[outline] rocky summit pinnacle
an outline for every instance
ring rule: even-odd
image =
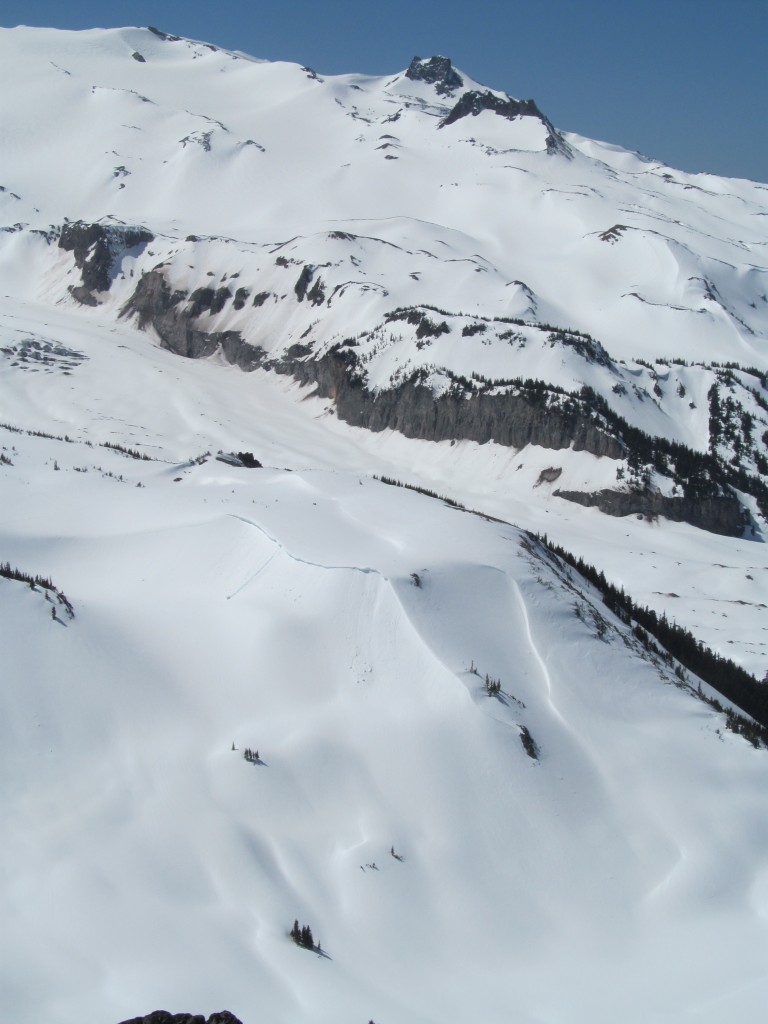
[[[406,72],[406,77],[414,81],[421,81],[434,85],[437,92],[441,95],[449,95],[453,93],[464,85],[463,79],[454,68],[450,59],[444,56],[435,56],[425,59],[415,56]]]

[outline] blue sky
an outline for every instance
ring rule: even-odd
[[[326,74],[353,72],[388,74],[404,69],[413,55],[445,54],[471,77],[519,98],[532,97],[558,127],[632,148],[679,168],[768,181],[768,0],[567,0],[281,0],[245,0],[239,3],[165,0],[105,3],[101,0],[1,0],[0,25],[26,24],[73,28],[152,24],[165,30],[269,59],[297,61]]]

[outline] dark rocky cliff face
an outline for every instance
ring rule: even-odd
[[[622,457],[623,446],[584,408],[554,406],[531,394],[468,392],[459,385],[438,398],[415,377],[397,387],[377,393],[370,392],[355,374],[356,361],[353,351],[336,349],[315,360],[306,346],[293,346],[282,360],[266,360],[264,350],[247,344],[238,331],[208,332],[198,323],[202,312],[218,310],[223,306],[218,290],[200,289],[190,295],[183,291],[172,291],[159,269],[144,275],[120,315],[137,315],[139,328],[153,327],[165,348],[189,358],[204,358],[219,352],[229,361],[248,371],[260,366],[293,376],[302,383],[315,385],[319,396],[333,399],[340,420],[377,432],[392,428],[409,437],[430,440],[470,440],[482,443],[492,440],[499,444],[519,448],[531,443],[554,449],[573,447],[599,456]]]
[[[58,244],[59,249],[73,253],[76,265],[80,269],[82,284],[69,289],[75,299],[87,305],[97,305],[98,300],[93,293],[106,292],[111,286],[113,273],[117,259],[127,251],[136,247],[142,248],[151,242],[154,236],[144,228],[74,222],[65,224],[62,228]]]
[[[440,127],[444,127],[468,116],[476,116],[484,110],[488,110],[508,120],[512,120],[524,116],[532,116],[544,121],[543,115],[533,100],[518,101],[508,97],[499,97],[490,92],[469,91],[461,97],[451,111],[440,123]]]
[[[415,56],[404,76],[413,81],[422,81],[434,85],[436,92],[440,95],[449,95],[464,85],[463,79],[453,67],[449,58],[442,56],[435,56],[425,59]]]
[[[342,350],[333,350],[319,359],[288,359],[270,364],[270,368],[289,374],[305,384],[316,384],[318,395],[333,399],[339,418],[350,424],[377,432],[387,429],[397,430],[408,437],[430,440],[468,440],[484,443],[492,440],[499,444],[519,448],[531,443],[554,449],[572,447],[600,456],[621,457],[623,450],[620,442],[605,431],[586,409],[554,407],[532,395],[510,393],[502,394],[467,392],[460,384],[438,397],[415,376],[397,387],[376,393],[370,392],[354,374],[354,353]]]
[[[541,111],[532,99],[518,101],[507,96],[500,97],[489,91],[481,92],[474,90],[463,94],[448,115],[440,121],[438,127],[443,128],[469,116],[476,116],[486,110],[511,121],[519,117],[536,117],[547,129],[546,147],[549,154],[560,153],[569,157],[573,156],[570,148],[561,134]]]
[[[603,513],[617,517],[635,514],[653,518],[660,516],[676,522],[685,522],[715,534],[737,537],[742,535],[748,522],[744,511],[735,496],[689,498],[681,497],[666,497],[656,493],[632,492],[623,492],[607,489],[596,492],[553,491],[554,495],[587,507],[596,507]]]
[[[251,370],[262,364],[264,351],[246,343],[238,331],[209,332],[198,325],[198,319],[205,313],[219,313],[231,295],[228,289],[198,289],[190,295],[184,290],[172,291],[161,272],[155,269],[141,278],[131,298],[121,311],[121,316],[136,315],[141,330],[152,325],[164,346],[177,354],[190,358],[205,358],[219,351],[230,362],[245,370]]]
[[[233,296],[227,288],[201,288],[191,293],[170,288],[160,268],[143,276],[120,315],[135,315],[141,329],[152,326],[167,349],[188,358],[205,358],[217,353],[246,371],[261,367],[286,375],[315,388],[318,396],[332,400],[340,420],[376,432],[392,428],[408,437],[434,441],[467,440],[482,444],[490,441],[518,449],[531,444],[554,450],[569,448],[615,459],[625,458],[627,446],[588,396],[568,395],[549,388],[541,381],[501,388],[455,379],[447,390],[436,396],[418,371],[398,386],[377,392],[367,389],[353,347],[337,347],[316,358],[308,344],[294,344],[283,357],[270,359],[261,348],[246,343],[239,331],[206,331],[206,316],[221,311]],[[555,491],[556,495],[614,516],[636,514],[684,521],[714,533],[739,537],[748,524],[738,500],[733,495],[678,498],[643,492],[605,490],[594,493]],[[308,298],[311,273],[301,280]]]

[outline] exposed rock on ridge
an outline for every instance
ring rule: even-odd
[[[247,342],[239,330],[212,330],[211,317],[231,306],[242,309],[248,288],[237,289],[242,301],[237,306],[230,287],[199,287],[190,292],[169,286],[162,263],[142,276],[120,315],[137,315],[139,328],[153,327],[164,347],[188,358],[219,356],[245,370],[262,368],[289,375],[301,383],[314,386],[318,395],[332,400],[340,420],[372,431],[395,430],[408,437],[432,441],[469,440],[481,444],[490,441],[519,450],[530,444],[554,450],[570,449],[621,460],[641,442],[626,436],[620,418],[615,423],[610,410],[590,389],[570,393],[540,381],[467,379],[445,368],[419,368],[403,381],[374,391],[353,343],[335,346],[318,356],[313,353],[314,343],[293,343],[280,354],[269,356],[260,346]],[[597,493],[559,492],[561,497],[618,516],[639,514],[686,522],[711,532],[739,537],[748,523],[736,496],[723,496],[723,481],[707,496],[668,498],[649,492],[602,491]],[[550,329],[549,341],[572,345],[583,358],[611,367],[611,359],[595,340]],[[322,304],[325,290],[314,265],[304,264],[294,287],[296,301]],[[434,324],[417,306],[385,314],[385,321],[396,319],[417,325],[416,338],[449,332],[446,323]]]
[[[172,291],[161,272],[155,269],[141,278],[134,293],[121,311],[122,316],[136,314],[140,328],[153,327],[165,347],[174,353],[191,358],[205,358],[220,351],[226,360],[245,370],[252,370],[262,363],[264,351],[245,342],[239,331],[230,330],[219,332],[206,331],[197,326],[196,320],[205,312],[217,313],[231,294],[228,289],[198,289],[190,295],[184,290]]]
[[[417,374],[397,387],[373,393],[353,374],[355,360],[352,352],[335,349],[318,359],[287,359],[267,365],[279,372],[288,373],[304,384],[316,384],[318,395],[333,399],[339,418],[350,424],[377,432],[391,428],[409,437],[435,441],[450,440],[468,440],[483,444],[492,440],[501,445],[521,448],[530,443],[554,449],[570,448],[619,459],[623,454],[622,444],[584,410],[575,411],[573,406],[554,407],[527,393],[468,393],[459,382],[446,393],[435,397]]]
[[[548,154],[558,152],[568,156],[572,155],[570,149],[561,134],[540,110],[533,99],[520,101],[507,97],[500,97],[489,91],[481,92],[473,90],[463,94],[448,115],[440,121],[438,127],[443,128],[467,116],[476,116],[486,109],[510,121],[520,117],[534,117],[541,121],[548,131],[546,143]]]
[[[660,494],[630,491],[626,492],[605,489],[597,492],[554,491],[553,495],[587,507],[596,507],[605,514],[618,517],[635,514],[650,517],[662,516],[675,522],[685,522],[712,533],[734,537],[741,536],[747,524],[744,511],[734,495],[692,498],[664,496]]]
[[[451,111],[440,123],[440,127],[444,127],[453,123],[462,118],[470,115],[477,116],[484,110],[488,110],[509,120],[524,116],[533,116],[543,121],[544,117],[533,100],[518,101],[509,97],[502,98],[489,91],[479,92],[474,90],[465,93],[457,102]]]
[[[413,81],[422,81],[435,86],[435,90],[439,95],[448,96],[464,85],[463,79],[453,67],[449,58],[442,56],[435,56],[425,59],[415,56],[405,74],[407,78]]]
[[[305,298],[314,305],[321,305],[325,300],[325,291],[323,286],[322,279],[318,278],[314,283],[311,290],[309,286],[313,283],[316,268],[310,264],[306,264],[303,268],[297,281],[294,288],[298,301],[304,301]]]
[[[142,249],[155,238],[145,228],[78,222],[64,224],[57,244],[61,250],[72,252],[77,266],[81,271],[82,285],[70,287],[70,291],[74,298],[87,305],[98,305],[98,300],[94,293],[107,291],[111,286],[113,273],[118,255],[123,256],[127,250],[137,248]]]
[[[220,352],[226,360],[248,371],[260,366],[290,375],[302,383],[315,385],[320,396],[333,399],[340,420],[377,432],[391,428],[409,437],[430,440],[470,440],[482,443],[492,440],[501,445],[521,448],[530,443],[553,449],[572,447],[600,456],[622,458],[623,445],[584,410],[574,411],[573,406],[549,405],[539,397],[522,393],[469,393],[459,384],[443,395],[436,397],[417,375],[395,388],[374,393],[353,373],[357,362],[353,352],[334,349],[318,359],[307,358],[309,351],[306,346],[293,346],[283,359],[266,361],[264,350],[246,343],[239,331],[207,332],[197,323],[201,312],[220,308],[219,290],[199,289],[189,295],[183,290],[172,291],[159,269],[143,275],[121,315],[137,315],[140,329],[153,328],[167,349],[189,358],[204,358]]]

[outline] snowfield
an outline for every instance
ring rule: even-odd
[[[390,472],[404,440],[393,436],[390,458],[358,443],[359,436],[281,380],[175,358],[125,330],[96,338],[72,374],[18,372],[4,393],[25,430],[51,409],[69,442],[3,430],[3,551],[10,563],[51,578],[74,605],[75,619],[23,583],[0,579],[4,641],[2,738],[4,791],[3,1000],[18,1022],[121,1019],[159,1006],[208,1012],[226,1004],[245,1020],[541,1020],[715,1020],[734,1005],[743,1020],[758,1020],[765,993],[767,760],[648,654],[583,581],[556,564],[521,530],[372,479],[371,468]],[[178,459],[203,453],[203,435],[228,450],[255,449],[264,470]],[[693,557],[678,570],[678,590],[702,600],[705,586]],[[311,926],[324,956],[296,948],[286,934],[295,918]],[[101,441],[141,446],[160,461],[139,461],[99,445]],[[485,694],[485,673],[502,684],[498,698]],[[719,538],[732,560],[746,543]],[[537,746],[535,761],[520,740],[524,726]],[[681,526],[664,544],[693,543]],[[46,326],[60,337],[72,312]],[[244,748],[259,750],[260,764],[245,762]]]
[[[500,116],[489,108],[439,127],[463,95],[488,91],[462,74],[460,86],[399,76],[332,78],[142,29],[73,33],[20,29],[0,32],[0,67],[18,101],[3,105],[0,230],[0,561],[56,587],[0,576],[1,681],[0,1006],[14,1024],[111,1024],[159,1008],[208,1014],[226,1006],[246,1024],[476,1024],[706,1024],[762,1021],[768,992],[768,752],[727,729],[711,688],[647,645],[603,604],[601,594],[534,537],[543,534],[600,569],[609,580],[762,679],[768,669],[766,525],[754,496],[740,495],[752,518],[741,537],[709,534],[684,522],[612,517],[554,494],[614,487],[626,461],[572,449],[424,440],[349,426],[315,389],[269,367],[302,344],[320,356],[348,338],[375,395],[420,369],[436,395],[458,376],[541,379],[571,392],[587,384],[633,426],[705,452],[711,442],[708,397],[714,383],[753,418],[753,448],[724,435],[717,450],[759,476],[768,329],[765,185],[679,173],[612,146],[557,132],[542,115]],[[269,359],[248,373],[227,361],[223,342],[207,359],[180,358],[130,304],[139,282],[156,273],[176,295],[210,289],[189,330],[240,336]],[[85,286],[99,246],[79,255],[56,244],[67,221],[145,227],[153,239],[115,250],[106,288]],[[391,313],[413,306],[447,328],[432,336]],[[290,941],[293,922],[312,927],[314,952]],[[382,481],[386,477],[436,492],[466,507]],[[229,453],[253,453],[261,469],[232,464]],[[556,340],[549,325],[591,335]],[[738,362],[729,384],[716,362]]]

